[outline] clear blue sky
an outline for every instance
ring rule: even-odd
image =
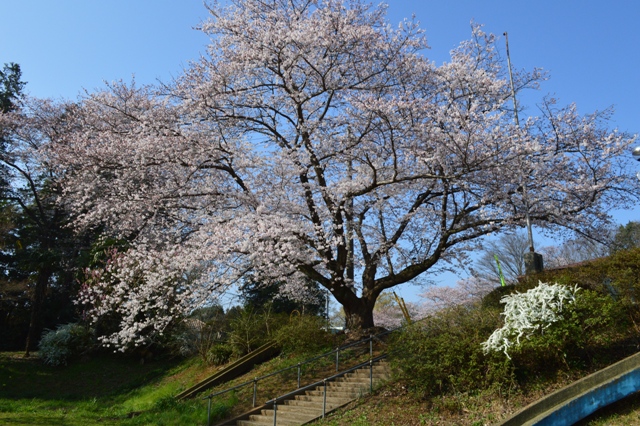
[[[533,1],[493,0],[389,0],[389,19],[393,24],[414,14],[426,31],[431,49],[425,54],[438,64],[448,59],[449,50],[470,36],[470,20],[485,25],[485,31],[501,35],[507,30],[514,68],[540,67],[549,71],[551,78],[531,100],[548,93],[554,94],[563,103],[575,102],[583,113],[615,106],[614,126],[633,133],[640,133],[640,2],[625,0],[539,0]],[[138,83],[152,83],[157,79],[167,81],[206,49],[207,37],[193,28],[209,15],[201,0],[0,0],[0,15],[2,19],[2,34],[0,38],[0,63],[15,62],[21,65],[28,93],[34,96],[73,99],[84,89],[90,90],[101,87],[103,80],[130,79],[134,74]],[[640,220],[640,208],[615,215],[616,221]],[[504,54],[504,37],[497,43]],[[536,114],[535,105],[532,101],[528,112]]]
[[[549,70],[552,78],[542,87],[542,92],[555,93],[563,102],[576,102],[584,113],[612,105],[616,107],[616,126],[636,133],[640,128],[640,2],[631,1],[557,0],[516,1],[442,0],[390,0],[389,19],[393,24],[414,13],[426,31],[432,49],[426,54],[438,63],[447,59],[449,50],[470,36],[470,20],[484,24],[486,31],[498,34],[508,31],[512,60],[516,67],[530,69],[535,66]],[[130,79],[133,74],[140,83],[152,82],[156,79],[166,80],[179,73],[183,66],[203,52],[208,37],[194,29],[208,14],[201,0],[0,0],[0,15],[3,21],[0,42],[0,63],[15,62],[21,64],[29,93],[37,97],[75,98],[82,89],[90,90],[101,86],[103,80]],[[498,44],[504,50],[504,38]]]

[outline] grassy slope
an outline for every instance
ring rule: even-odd
[[[59,425],[126,424],[129,413],[152,409],[160,401],[173,395],[187,383],[194,381],[194,376],[204,372],[193,361],[182,363],[167,361],[152,362],[142,365],[134,360],[110,357],[101,357],[81,362],[62,368],[45,367],[37,358],[23,359],[18,353],[0,353],[0,424]]]
[[[137,361],[123,358],[101,357],[83,361],[61,368],[44,366],[36,357],[25,359],[18,353],[0,353],[0,424],[31,425],[77,425],[81,426],[102,425],[192,425],[205,424],[207,403],[199,398],[178,403],[172,398],[180,391],[212,374],[215,368],[204,366],[196,359],[184,361],[155,361],[140,365]],[[252,386],[248,386],[238,392],[216,398],[213,405],[213,414],[230,416],[244,412],[251,408]],[[292,390],[296,383],[296,369],[287,374],[260,381],[258,389],[258,403]],[[214,392],[297,363],[307,357],[282,356],[256,367],[245,375],[209,391]],[[331,357],[319,361],[303,371],[302,382],[307,383],[334,373],[335,366]],[[343,359],[344,366],[357,362],[357,358]]]
[[[177,404],[172,398],[179,390],[210,374],[213,368],[202,366],[196,359],[182,362],[156,361],[142,365],[130,359],[97,358],[75,364],[65,368],[53,368],[42,365],[36,358],[26,360],[14,353],[0,353],[0,424],[31,425],[190,425],[205,424],[206,404],[199,399]],[[473,395],[463,394],[427,400],[420,400],[409,394],[401,383],[391,383],[378,390],[374,395],[360,399],[322,421],[318,425],[373,425],[480,425],[493,423],[536,399],[575,378],[559,377],[556,384],[543,389],[533,389],[526,394],[500,395],[489,392]],[[630,425],[640,424],[640,396],[628,399],[582,423],[581,426]],[[259,401],[289,391],[296,378],[291,375],[260,384]],[[260,366],[232,383],[240,383],[287,365],[295,365],[300,358],[281,357]],[[238,413],[250,406],[250,390],[236,394],[232,399],[241,401],[231,411]],[[307,372],[307,378],[330,373],[334,367],[330,360],[325,360],[314,373]],[[130,413],[145,412],[134,417]]]
[[[82,361],[64,368],[46,367],[35,358],[26,360],[13,353],[0,353],[0,424],[47,425],[187,425],[204,424],[206,417],[206,403],[200,399],[177,403],[173,400],[173,395],[211,374],[215,368],[202,366],[197,360],[183,361],[155,361],[142,365],[134,360],[114,357],[103,357]],[[420,399],[408,393],[402,382],[390,383],[374,395],[355,402],[346,410],[341,410],[319,424],[334,425],[480,425],[495,423],[544,395],[580,377],[574,373],[560,373],[550,381],[533,377],[533,382],[524,389],[500,392],[491,391],[469,394],[462,391],[451,395]],[[581,424],[594,426],[640,424],[640,398],[624,400],[611,410],[604,410]],[[216,399],[213,410],[218,416],[231,416],[246,411],[250,406],[252,386],[248,386],[241,391]],[[295,386],[295,369],[287,374],[259,382],[258,403],[292,390]],[[294,365],[305,357],[283,356],[257,367],[246,375],[210,391],[214,392],[252,379],[283,367]],[[314,372],[305,371],[302,383],[308,383],[334,373],[335,369],[331,359],[325,359],[317,364]],[[582,370],[581,375],[590,373]]]

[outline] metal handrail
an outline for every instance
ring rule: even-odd
[[[402,327],[399,327],[394,329],[388,330],[377,335],[372,335],[359,341],[344,345],[325,353],[298,363],[298,364],[275,371],[266,375],[257,377],[252,380],[222,391],[217,392],[203,397],[202,400],[209,399],[209,404],[211,404],[211,398],[232,391],[250,384],[254,384],[254,392],[253,405],[255,408],[256,398],[255,387],[258,381],[284,372],[296,368],[298,369],[298,391],[300,388],[300,369],[302,366],[324,357],[335,354],[336,356],[336,371],[338,371],[339,361],[338,359],[340,351],[368,342],[372,342],[374,338],[379,341],[383,342],[378,338],[394,331]]]
[[[287,398],[295,395],[298,393],[322,384],[326,381],[329,381],[342,376],[346,374],[354,371],[370,364],[378,361],[387,357],[387,354],[384,354],[361,363],[348,369],[340,372],[316,382],[305,386],[288,393],[272,399],[265,402],[265,405],[276,403]]]
[[[215,393],[213,393],[201,399],[209,399],[222,394],[232,391],[245,386],[254,382],[254,380],[250,380],[252,381],[245,382],[241,384],[235,386]]]
[[[308,389],[322,385],[323,385],[323,393],[322,416],[323,420],[326,415],[327,393],[327,382],[368,365],[370,373],[370,392],[373,392],[373,363],[385,358],[388,355],[384,354],[375,358],[371,358],[367,361],[314,383],[310,384],[281,396],[275,398],[266,402],[265,405],[271,405],[273,409],[274,425],[277,425],[277,403]]]

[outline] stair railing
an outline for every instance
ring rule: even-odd
[[[274,425],[276,424],[277,410],[277,404],[294,396],[300,393],[318,386],[323,386],[323,399],[322,418],[325,418],[326,414],[327,383],[354,371],[364,367],[369,366],[370,392],[373,392],[373,364],[387,357],[387,355],[383,354],[357,365],[316,382],[310,384],[296,390],[272,399],[264,403],[267,406],[271,405],[274,410]]]
[[[259,381],[285,372],[297,368],[297,389],[293,392],[298,392],[302,390],[301,385],[301,378],[302,366],[318,360],[335,354],[335,371],[338,372],[340,363],[340,353],[350,348],[369,342],[369,363],[373,358],[373,350],[374,340],[383,344],[387,344],[380,338],[398,329],[392,329],[375,335],[371,335],[368,337],[352,343],[338,347],[333,350],[300,362],[293,366],[287,367],[265,375],[257,377],[252,380],[245,382],[221,391],[210,394],[202,398],[202,400],[208,400],[207,417],[208,415],[207,425],[210,425],[210,415],[212,404],[212,399],[217,396],[242,388],[249,385],[253,384],[253,390],[252,405],[255,409],[257,402],[257,385]],[[337,374],[339,375],[345,373],[345,371]],[[347,372],[353,371],[349,369]],[[303,388],[306,389],[308,385]]]

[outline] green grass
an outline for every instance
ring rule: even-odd
[[[212,374],[215,368],[204,365],[197,359],[183,360],[156,360],[142,365],[135,359],[107,355],[77,362],[65,367],[52,367],[44,365],[36,356],[28,359],[22,358],[20,353],[6,353],[0,353],[0,424],[5,425],[146,425],[205,425],[207,416],[207,403],[200,398],[177,402],[173,397],[181,391]],[[216,420],[242,413],[251,408],[252,386],[248,386],[244,389],[215,398],[212,405],[212,420]],[[256,367],[245,375],[205,392],[215,392],[306,360],[310,355],[288,355],[278,357]],[[258,382],[258,403],[287,392],[295,388],[297,376],[295,368],[286,373]],[[334,357],[327,357],[303,369],[303,385],[335,373]],[[341,362],[344,367],[358,362],[363,355],[344,353]]]
[[[60,368],[46,366],[36,358],[25,359],[14,353],[0,353],[0,424],[33,425],[79,425],[196,424],[203,423],[206,416],[206,407],[201,403],[197,405],[190,403],[179,404],[167,411],[161,401],[173,400],[172,396],[186,386],[182,383],[189,370],[202,369],[195,362],[158,361],[140,365],[136,360],[109,356],[99,357]],[[162,419],[148,417],[159,412],[163,414]]]

